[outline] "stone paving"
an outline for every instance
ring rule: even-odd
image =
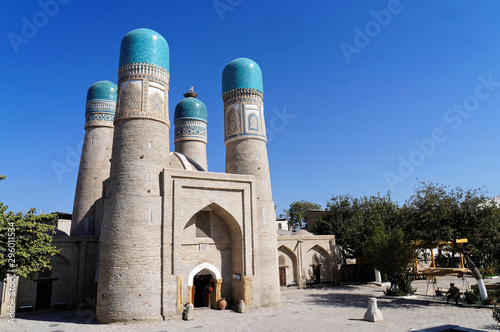
[[[269,331],[412,331],[449,324],[485,331],[500,331],[500,324],[496,323],[491,316],[492,310],[488,308],[480,308],[464,305],[461,299],[459,305],[446,304],[446,297],[428,296],[425,302],[426,281],[415,281],[414,286],[418,288],[415,299],[388,298],[383,295],[383,288],[372,284],[355,285],[351,284],[335,287],[313,288],[308,289],[282,288],[282,305],[275,308],[267,308],[256,310],[242,314],[228,310],[195,309],[193,321],[174,320],[107,324],[100,324],[95,321],[93,312],[84,310],[78,314],[73,310],[67,310],[42,314],[32,314],[17,318],[14,325],[4,319],[0,319],[0,331],[68,331],[72,332],[89,331]],[[362,320],[367,309],[369,297],[376,297],[380,309],[385,319],[381,322],[373,323]],[[439,278],[438,285],[442,289],[447,289],[449,282],[455,282],[457,286],[461,287],[461,279],[453,279]]]

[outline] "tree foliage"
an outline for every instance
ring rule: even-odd
[[[49,258],[60,251],[51,245],[52,239],[52,235],[55,234],[54,227],[56,216],[55,214],[44,214],[36,215],[36,211],[33,207],[25,214],[20,213],[7,212],[8,207],[0,202],[0,280],[4,280],[7,274],[14,274],[31,280],[38,271],[50,269]],[[6,179],[4,176],[0,176],[0,180]]]
[[[327,203],[327,210],[316,224],[316,234],[334,234],[337,242],[345,258],[368,257],[375,268],[392,275],[397,280],[406,283],[411,288],[407,281],[406,270],[413,261],[416,248],[434,248],[450,242],[446,249],[463,253],[469,267],[477,279],[481,278],[476,265],[480,267],[500,266],[500,207],[496,200],[489,200],[484,189],[471,189],[451,188],[439,184],[420,182],[416,187],[412,196],[402,207],[391,200],[390,195],[355,198],[349,195],[335,196]],[[468,242],[459,246],[456,240],[466,238]]]
[[[331,200],[327,203],[327,212],[320,216],[316,226],[315,232],[318,234],[334,234],[336,237],[336,242],[340,247],[343,252],[345,258],[353,258],[366,256],[366,247],[372,237],[376,225],[382,224],[389,228],[391,228],[400,223],[400,217],[398,214],[398,205],[392,201],[388,193],[386,196],[375,196],[356,198],[349,195],[333,196]]]
[[[375,196],[356,198],[349,195],[339,196],[333,196],[327,206],[327,211],[316,224],[316,233],[321,234],[335,234],[336,242],[343,254],[344,258],[368,257],[374,267],[390,275],[396,284],[405,284],[407,293],[412,291],[411,284],[406,276],[407,267],[414,261],[415,249],[403,229],[406,221],[406,209],[399,207],[397,203],[393,202],[389,194],[382,196]]]
[[[454,251],[460,251],[468,256],[475,265],[486,267],[486,266],[497,263],[500,258],[500,208],[494,200],[489,200],[484,189],[462,189],[458,187],[451,190],[448,186],[438,184],[421,182],[415,190],[413,195],[406,203],[406,207],[409,211],[411,216],[406,230],[414,240],[418,240],[423,247],[436,247],[441,243],[449,241],[454,244],[449,250]],[[468,242],[460,246],[456,245],[456,239],[468,238]]]
[[[284,211],[288,216],[288,222],[290,226],[294,229],[301,228],[305,228],[306,214],[308,209],[321,209],[321,205],[311,202],[303,200],[295,201],[295,202],[291,203],[289,209],[285,209]]]
[[[373,266],[379,270],[383,271],[394,278],[404,280],[406,279],[401,276],[404,276],[407,271],[409,264],[413,262],[416,256],[415,246],[411,244],[403,230],[400,227],[388,228],[381,222],[375,226],[372,236],[366,248],[367,254],[371,261]]]

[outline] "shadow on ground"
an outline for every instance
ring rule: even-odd
[[[49,326],[52,328],[57,328],[59,324],[58,323],[87,324],[85,325],[98,325],[102,324],[98,322],[95,317],[95,312],[91,309],[84,310],[83,312],[78,312],[75,310],[67,309],[69,310],[64,310],[45,312],[41,312],[23,313],[17,316],[18,319],[29,320],[34,321],[38,321],[55,322]]]
[[[346,292],[326,293],[323,294],[318,292],[308,295],[309,301],[305,300],[310,304],[341,308],[352,307],[367,308],[369,298],[373,297],[377,298],[377,304],[379,308],[399,308],[407,306],[411,306],[413,307],[418,306],[427,307],[447,305],[455,305],[453,304],[446,304],[446,302],[434,301],[427,300],[416,298],[418,299],[410,299],[387,297],[382,297],[383,293],[377,294],[354,294],[347,291]],[[467,308],[466,306],[458,305],[460,307]]]
[[[491,330],[495,330],[500,331],[500,323],[498,324],[491,324],[482,326],[481,328]]]

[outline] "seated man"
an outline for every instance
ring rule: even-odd
[[[460,296],[460,290],[456,287],[455,287],[454,283],[450,283],[450,287],[446,294],[447,296],[447,303],[449,303],[449,301],[452,297],[455,301],[457,305],[458,304],[458,300]]]

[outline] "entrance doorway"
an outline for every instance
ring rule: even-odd
[[[286,286],[286,268],[284,267],[280,267],[279,269],[280,285],[281,286]]]
[[[37,282],[36,301],[36,305],[35,309],[37,310],[44,309],[50,309],[51,300],[52,286],[52,280],[39,280]]]
[[[211,294],[214,288],[213,279],[212,275],[208,274],[209,275],[198,275],[194,276],[193,283],[193,299],[194,299],[193,303],[194,307],[210,307],[211,299]]]
[[[319,265],[313,265],[314,277],[314,282],[317,283],[321,283],[321,264],[317,264]]]

